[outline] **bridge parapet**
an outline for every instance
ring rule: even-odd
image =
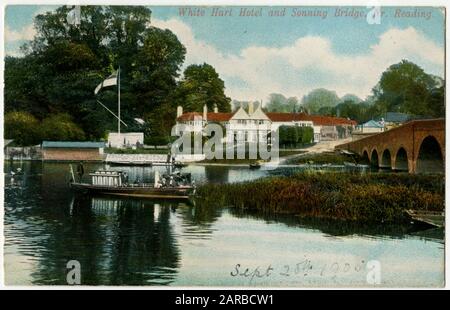
[[[445,119],[433,119],[431,120],[418,120],[409,122],[403,125],[384,132],[347,143],[336,146],[337,150],[348,150],[366,158],[372,165],[384,168],[389,168],[397,170],[407,170],[412,173],[428,171],[420,171],[423,163],[428,162],[427,167],[431,169],[430,172],[444,172],[443,165],[443,160],[445,157]],[[418,168],[418,159],[420,164]]]

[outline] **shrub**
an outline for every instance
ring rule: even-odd
[[[41,130],[41,135],[43,140],[68,141],[72,140],[74,141],[85,140],[85,134],[83,130],[73,122],[71,118],[68,114],[63,113],[53,115],[46,118],[42,121]]]
[[[284,125],[279,127],[278,131],[279,135],[279,144],[284,147],[297,147],[303,145],[308,144],[312,142],[314,136],[312,127],[301,127],[297,125],[293,126],[286,126]]]
[[[4,121],[4,137],[8,139],[13,139],[17,145],[24,146],[34,145],[40,143],[41,139],[39,128],[39,122],[32,114],[25,112],[16,112],[18,111],[5,114]]]
[[[388,175],[361,175],[342,173],[308,174],[300,174],[290,177],[270,177],[249,182],[229,184],[209,184],[198,187],[198,201],[214,205],[230,206],[234,208],[260,211],[264,213],[282,213],[338,219],[383,222],[398,222],[406,219],[403,212],[408,209],[441,211],[444,207],[444,194],[443,187],[438,186],[434,188],[424,185],[428,182],[437,183],[441,182],[438,176],[427,177],[423,179],[418,176],[410,176],[417,182],[407,182],[405,177],[392,174]],[[435,178],[434,182],[429,178]]]

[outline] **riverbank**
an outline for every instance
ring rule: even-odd
[[[298,156],[294,158],[290,159],[285,162],[288,164],[331,164],[342,165],[346,162],[361,164],[369,164],[363,161],[365,160],[357,155],[353,156],[342,154],[336,151],[329,151],[331,152],[317,153],[311,153],[303,154],[303,156]]]
[[[442,211],[444,207],[444,195],[445,182],[442,176],[427,175],[387,174],[361,174],[326,172],[306,172],[287,177],[269,177],[249,182],[230,184],[208,184],[199,186],[197,202],[201,204],[224,206],[245,210],[276,214],[288,214],[300,216],[370,222],[403,222],[409,220],[404,211],[411,209],[416,210]]]

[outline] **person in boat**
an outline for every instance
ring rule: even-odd
[[[129,180],[127,172],[123,172],[122,176],[123,174],[123,182],[124,184],[128,184],[128,180]]]
[[[161,188],[162,185],[160,181],[160,176],[159,171],[155,171],[154,187],[157,188]]]
[[[16,169],[16,173],[17,175],[21,175],[22,174],[22,170],[20,167]]]
[[[80,183],[82,179],[82,178],[84,174],[84,168],[83,163],[84,162],[80,161],[77,167],[77,173]]]
[[[22,175],[22,170],[21,168],[17,168],[15,173],[14,170],[12,170],[10,171],[10,175],[13,177],[17,175],[18,176]]]

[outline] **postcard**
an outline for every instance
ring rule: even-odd
[[[441,288],[445,286],[445,30],[446,7],[431,5],[411,6],[267,5],[196,5],[130,5],[124,2],[96,5],[62,3],[58,5],[7,4],[4,11],[3,170],[3,267],[5,287],[76,286],[97,286],[265,288],[395,288],[412,287]],[[239,299],[239,303],[272,303],[271,297],[261,294]],[[209,301],[183,295],[176,302],[205,304]]]

